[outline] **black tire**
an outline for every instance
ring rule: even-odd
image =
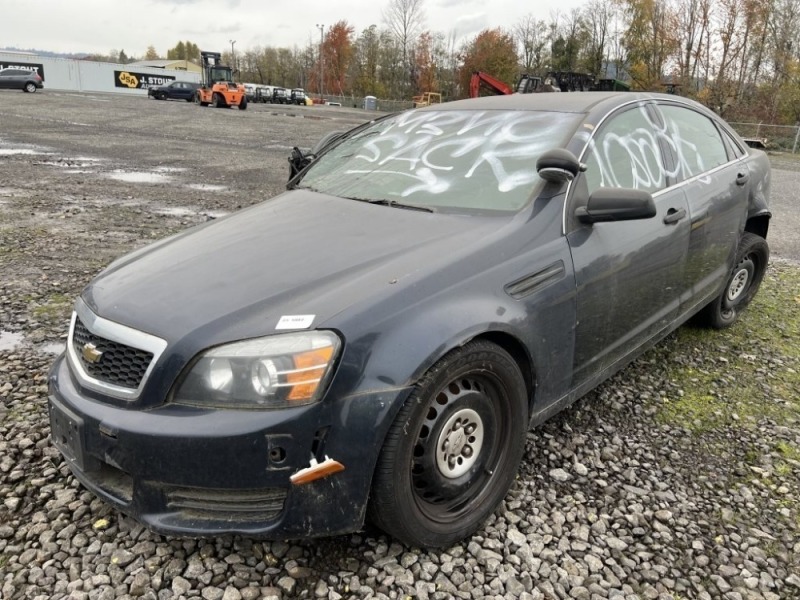
[[[246,110],[248,105],[248,101],[246,96],[243,96],[239,104],[239,109],[242,110]]]
[[[36,85],[35,84],[31,82],[27,82],[23,88],[25,92],[30,93],[35,93],[37,89]]]
[[[228,106],[221,94],[215,92],[212,97],[212,106],[215,108],[222,108]]]
[[[745,232],[740,240],[735,264],[720,295],[705,307],[698,315],[701,324],[717,329],[721,329],[729,327],[735,323],[741,311],[745,309],[755,296],[759,288],[765,274],[769,258],[769,248],[765,239],[753,233]]]
[[[528,400],[526,388],[520,369],[512,357],[500,347],[484,340],[469,343],[445,356],[423,377],[401,409],[388,433],[377,462],[368,509],[369,518],[376,525],[399,540],[411,546],[428,547],[448,546],[472,534],[498,505],[511,485],[524,449]]]
[[[158,94],[158,99],[164,101],[168,98],[167,97],[166,93],[162,92]]]

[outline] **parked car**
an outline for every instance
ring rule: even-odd
[[[193,82],[174,81],[166,85],[160,86],[155,86],[148,88],[148,96],[160,100],[174,99],[192,102],[195,100],[196,92],[199,88],[201,84]]]
[[[0,89],[19,89],[29,93],[33,93],[44,87],[42,78],[36,70],[17,68],[12,67],[10,68],[0,69]]]
[[[254,101],[264,103],[271,103],[273,100],[273,94],[274,86],[258,86],[255,91],[255,97]]]
[[[306,96],[305,91],[301,88],[296,88],[291,90],[290,97],[290,103],[298,105],[306,105]]]
[[[765,153],[749,148],[721,118],[693,101],[666,95],[591,92],[502,96],[460,101],[392,114],[343,134],[331,134],[309,156],[296,151],[307,164],[280,196],[150,245],[114,262],[85,288],[75,305],[65,354],[56,360],[48,381],[52,439],[76,477],[98,496],[159,532],[196,536],[234,534],[282,539],[358,531],[366,517],[402,542],[418,546],[447,546],[473,533],[505,497],[522,456],[527,430],[562,410],[694,315],[716,329],[731,325],[757,292],[768,262],[770,166]]]
[[[257,85],[252,83],[245,83],[241,85],[245,86],[244,87],[248,102],[253,102],[255,99]]]
[[[273,90],[272,102],[278,104],[286,104],[290,103],[289,91],[284,88],[279,87],[275,87]]]

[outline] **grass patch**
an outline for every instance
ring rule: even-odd
[[[44,303],[33,308],[32,314],[35,318],[48,320],[57,319],[62,320],[70,313],[74,299],[64,294],[53,294],[46,298]]]
[[[800,418],[800,269],[784,264],[772,265],[756,298],[733,327],[720,331],[709,330],[688,326],[678,329],[671,354],[677,358],[691,356],[690,366],[675,360],[667,366],[667,377],[679,393],[669,395],[657,416],[661,422],[686,428],[698,434],[725,426],[749,426],[766,417],[780,422]]]

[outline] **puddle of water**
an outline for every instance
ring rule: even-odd
[[[183,172],[187,170],[186,168],[176,167],[163,166],[159,166],[154,169],[155,172],[162,173],[176,173]]]
[[[71,170],[66,170],[63,172],[70,174],[83,174],[92,173],[92,171],[84,169],[69,169]]]
[[[58,355],[64,352],[66,348],[66,344],[62,342],[49,342],[44,344],[39,347],[39,351],[45,354]]]
[[[12,148],[0,148],[0,156],[28,155],[45,155],[49,153],[43,151],[30,149]]]
[[[0,330],[0,351],[5,350],[14,350],[21,344],[24,338],[22,334]]]
[[[108,174],[108,177],[117,180],[130,183],[150,183],[154,184],[161,183],[165,183],[171,181],[171,177],[165,174],[150,172],[132,172],[121,170],[116,170]]]
[[[101,158],[82,156],[78,156],[70,159],[69,160],[81,162],[100,162],[106,160],[102,158]]]
[[[230,214],[228,211],[220,210],[214,211],[210,210],[206,211],[200,211],[184,207],[160,207],[155,209],[156,213],[161,215],[177,217],[198,216],[204,216],[216,219],[224,217]]]
[[[227,191],[230,189],[227,187],[222,185],[210,184],[194,183],[196,184],[186,184],[188,188],[200,191],[205,191],[218,192]]]
[[[162,207],[156,209],[155,212],[159,214],[170,216],[180,217],[187,216],[195,214],[195,211],[185,207]]]

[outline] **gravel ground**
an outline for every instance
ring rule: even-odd
[[[798,173],[781,165],[773,180],[776,220],[770,240],[776,257],[757,303],[738,326],[714,336],[685,327],[579,403],[530,434],[518,479],[499,510],[473,538],[438,553],[407,548],[370,529],[353,535],[300,542],[264,542],[234,537],[198,540],[161,537],[114,511],[75,482],[49,439],[46,411],[46,376],[53,358],[63,347],[72,301],[89,278],[113,258],[147,242],[272,195],[281,189],[287,172],[285,158],[292,145],[309,146],[327,131],[347,128],[367,118],[362,111],[314,107],[290,109],[251,105],[247,111],[203,109],[178,102],[48,93],[31,95],[0,93],[0,499],[0,595],[6,599],[65,598],[100,600],[119,598],[231,600],[265,598],[627,598],[675,600],[684,598],[769,599],[800,598],[800,370],[798,313],[800,272],[796,233],[788,232]]]

